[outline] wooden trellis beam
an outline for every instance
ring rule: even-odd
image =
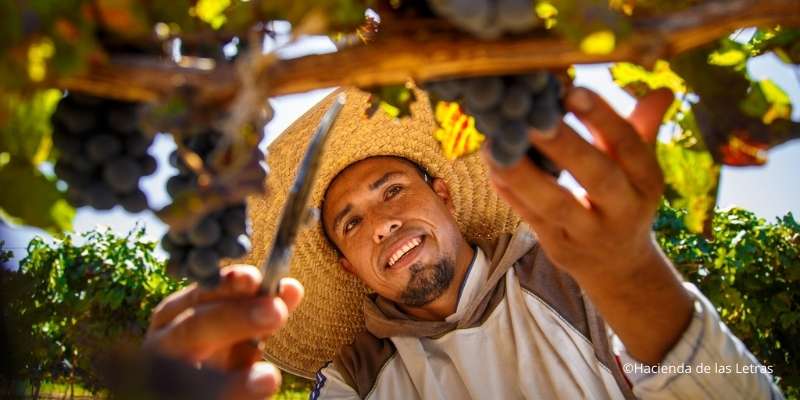
[[[420,81],[451,76],[509,73],[536,69],[559,68],[575,64],[626,61],[647,65],[659,58],[667,58],[718,39],[736,29],[753,26],[786,25],[800,25],[800,2],[796,0],[733,0],[705,2],[684,11],[646,19],[634,19],[632,33],[607,54],[585,54],[574,42],[554,37],[522,37],[491,41],[482,41],[463,34],[421,31],[411,35],[390,34],[403,30],[393,26],[387,35],[378,34],[375,40],[368,44],[341,49],[337,52],[278,61],[260,71],[256,81],[266,85],[270,95],[280,95],[333,86],[350,85],[362,87],[401,83],[413,78]],[[62,79],[55,83],[59,87],[109,97],[143,101],[154,101],[165,97],[181,84],[195,85],[216,96],[229,97],[237,90],[238,81],[232,66],[218,66],[209,70],[181,67],[167,60],[144,60],[116,59],[112,57],[111,63],[94,66],[87,75]],[[403,23],[395,19],[392,23]]]

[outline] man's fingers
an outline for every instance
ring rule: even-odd
[[[238,342],[271,334],[284,325],[288,316],[287,306],[281,298],[263,297],[259,298],[212,303],[201,305],[188,309],[177,317],[167,326],[153,335],[150,342],[164,352],[175,357],[195,361],[205,360],[218,350],[230,347]]]
[[[225,349],[218,351],[209,358],[203,362],[203,366],[209,366],[221,370],[227,370],[240,369],[248,366],[262,359],[263,355],[258,342],[251,339],[244,340],[235,344],[229,349]]]
[[[293,278],[283,278],[280,282],[279,296],[282,298],[289,312],[293,312],[301,302],[304,296],[304,288],[300,282]]]
[[[581,223],[590,217],[589,212],[575,200],[574,196],[566,189],[558,184],[555,178],[544,172],[537,167],[528,159],[524,158],[515,165],[507,168],[496,167],[488,152],[484,150],[482,155],[489,166],[492,181],[499,188],[505,191],[513,193],[520,203],[512,207],[521,215],[527,214],[541,216],[546,216],[550,223],[565,226]]]
[[[170,295],[158,305],[151,316],[150,327],[151,331],[159,329],[167,324],[187,309],[196,305],[220,300],[246,298],[254,296],[261,281],[261,275],[256,267],[248,265],[234,265],[224,268],[221,272],[222,278],[219,286],[211,290],[202,288],[194,284]]]
[[[674,96],[671,90],[665,88],[661,88],[648,93],[639,100],[634,110],[631,114],[628,119],[640,136],[644,141],[651,144],[655,143],[658,131],[663,121],[664,115],[674,101]]]
[[[531,131],[529,138],[536,148],[557,165],[570,172],[588,193],[594,205],[604,212],[620,207],[618,199],[629,199],[635,194],[626,177],[615,161],[596,147],[582,138],[570,127],[562,121],[557,127],[555,133],[552,137],[546,137],[538,131]]]
[[[249,369],[237,372],[235,374],[230,381],[221,398],[225,400],[247,400],[264,399],[274,394],[279,390],[281,383],[281,375],[279,370],[269,363],[264,362],[260,362],[252,365]]]
[[[617,114],[605,101],[592,91],[582,88],[575,88],[568,93],[565,104],[568,110],[574,113],[589,130],[601,147],[608,153],[610,157],[616,160],[634,188],[643,195],[649,197],[660,194],[661,171],[651,148],[642,138],[631,123]],[[640,115],[648,117],[636,117],[640,124],[652,124],[653,115],[660,111],[648,108],[649,112],[639,111]],[[663,101],[660,95],[644,105],[650,107],[661,106]],[[665,108],[660,110],[662,115]]]

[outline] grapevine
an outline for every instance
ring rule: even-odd
[[[433,101],[455,102],[485,137],[494,160],[510,166],[526,156],[544,170],[556,176],[560,170],[528,144],[528,131],[552,129],[564,115],[560,97],[570,84],[566,68],[577,63],[632,61],[651,68],[663,58],[685,81],[669,86],[700,98],[697,103],[678,109],[672,122],[693,135],[681,143],[681,150],[710,153],[708,174],[718,173],[720,164],[749,165],[763,163],[765,150],[800,136],[799,123],[789,120],[790,105],[776,103],[773,88],[742,73],[741,65],[711,65],[711,60],[729,60],[731,52],[739,52],[743,59],[772,51],[788,63],[797,63],[797,31],[787,27],[800,24],[800,15],[793,0],[731,0],[723,7],[712,1],[667,2],[535,2],[512,0],[434,0],[297,2],[231,1],[209,9],[194,1],[189,5],[78,0],[45,6],[13,1],[0,7],[8,17],[0,61],[0,89],[19,98],[45,87],[62,89],[64,94],[51,118],[53,155],[23,154],[32,166],[51,161],[58,185],[53,191],[73,206],[107,210],[119,205],[132,214],[152,209],[139,183],[159,167],[149,151],[155,135],[171,135],[178,148],[169,161],[179,172],[165,186],[173,202],[154,213],[170,227],[162,241],[173,271],[212,285],[221,260],[239,258],[250,249],[245,197],[265,191],[265,154],[259,150],[265,125],[271,118],[268,97],[323,87],[351,85],[374,91],[378,103],[413,98],[401,92],[409,80],[428,91]],[[308,34],[330,34],[337,46],[336,53],[284,59],[277,52],[262,53],[263,41],[275,35],[274,22],[290,24],[289,42]],[[714,177],[680,182],[711,182],[707,188],[676,188],[676,193],[700,193],[706,200],[688,199],[687,204],[713,204],[718,180]],[[774,26],[760,29],[748,43],[736,45],[722,36],[737,28],[764,24],[767,20]],[[619,84],[638,96],[664,80],[644,78]],[[0,170],[18,165],[19,154],[8,155],[0,148]],[[612,39],[601,51],[588,40],[598,32]],[[1,206],[3,213],[13,216],[27,209]],[[0,108],[0,123],[10,113]],[[408,104],[392,104],[409,111]],[[722,113],[729,118],[708,118]]]

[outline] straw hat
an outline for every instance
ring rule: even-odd
[[[513,231],[519,219],[511,210],[489,187],[486,168],[477,153],[452,161],[444,157],[440,145],[434,138],[435,123],[430,104],[424,92],[416,90],[417,101],[412,105],[412,118],[393,119],[380,111],[368,118],[365,113],[369,97],[367,93],[354,89],[347,89],[347,101],[333,127],[324,152],[311,200],[313,207],[320,207],[327,186],[336,175],[350,164],[372,156],[389,155],[404,157],[422,166],[433,176],[443,178],[449,187],[457,214],[456,218],[467,240],[474,241],[479,238],[492,238],[501,233]],[[301,231],[297,239],[289,273],[305,286],[305,299],[289,319],[286,326],[266,342],[265,357],[287,372],[310,378],[364,327],[362,309],[363,300],[370,291],[353,276],[342,269],[335,251],[323,236],[321,224],[317,223]],[[310,138],[325,112],[332,103],[337,91],[323,100],[284,131],[269,147],[268,195],[249,199],[249,212],[253,222],[253,250],[244,262],[258,265],[268,256],[276,226],[287,195]]]

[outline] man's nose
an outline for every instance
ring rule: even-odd
[[[375,229],[373,237],[375,243],[378,244],[388,236],[401,227],[402,225],[401,221],[394,219],[387,219],[378,224]]]

